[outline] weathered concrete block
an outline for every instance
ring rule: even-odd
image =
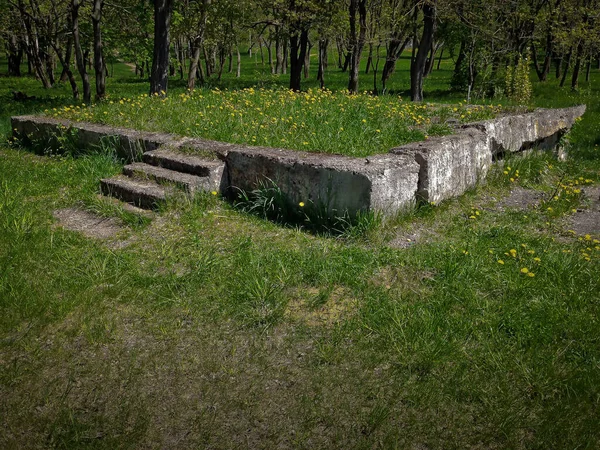
[[[575,107],[559,109],[538,109],[530,113],[502,117],[486,121],[478,122],[464,125],[463,129],[475,128],[485,133],[488,139],[490,149],[495,158],[500,157],[505,153],[523,151],[536,147],[546,150],[555,148],[563,134],[568,131],[579,117],[583,115],[586,109],[585,104]]]
[[[248,191],[255,189],[262,182],[272,180],[292,202],[311,202],[325,206],[331,214],[340,214],[346,211],[351,215],[355,215],[358,211],[379,210],[387,214],[392,214],[414,204],[417,187],[419,165],[409,157],[393,155],[381,155],[362,159],[333,155],[322,155],[278,149],[255,147],[237,147],[229,150],[227,157],[230,183],[232,187]]]
[[[468,189],[476,185],[478,181],[484,178],[492,163],[492,157],[485,134],[477,129],[467,129],[455,135],[438,137],[415,143],[391,149],[390,153],[412,157],[420,166],[419,179],[417,195],[418,199],[429,202],[436,202],[460,195]]]
[[[73,122],[69,120],[35,116],[19,116],[10,118],[14,133],[30,142],[47,141],[50,146],[58,146],[57,136],[69,130],[74,130],[75,145],[87,149],[100,146],[104,143],[113,145],[119,156],[129,161],[138,159],[143,152],[153,150],[166,144],[176,142],[183,138],[169,134],[139,131],[97,124]]]

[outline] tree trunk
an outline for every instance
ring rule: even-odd
[[[423,82],[425,65],[428,53],[432,45],[435,25],[436,7],[437,0],[435,0],[428,4],[423,5],[423,31],[416,56],[411,65],[411,100],[415,102],[421,102],[423,99]]]
[[[306,53],[305,51],[304,66],[304,79],[308,79],[309,78],[310,64],[310,52],[312,48],[310,41],[308,41],[307,48]]]
[[[563,73],[560,84],[560,87],[563,87],[566,80],[566,79],[572,56],[572,48],[571,48],[568,53],[566,62],[564,66]]]
[[[339,70],[344,68],[344,63],[342,55],[345,54],[343,46],[343,44],[341,41],[341,39],[337,39],[336,42],[337,50],[338,62],[338,66]]]
[[[226,60],[226,50],[222,47],[219,52],[219,66],[217,80],[220,81],[222,76],[223,70]]]
[[[429,55],[429,56],[426,61],[424,71],[424,77],[426,77],[432,72],[434,64],[435,58],[435,44],[432,39],[432,42]]]
[[[72,47],[73,45],[72,40],[72,36],[69,36],[67,39],[64,59],[59,56],[59,60],[63,68],[59,81],[63,83],[69,79],[65,66],[70,70],[72,53]],[[58,46],[54,47],[58,53],[59,51]]]
[[[386,61],[382,70],[382,76],[381,78],[383,91],[385,92],[386,88],[386,84],[389,79],[395,70],[397,60],[400,56],[410,41],[410,37],[406,38],[403,36],[396,35],[390,42],[387,47],[386,57]]]
[[[9,34],[7,43],[8,59],[8,75],[12,76],[21,77],[21,72],[20,67],[22,59],[23,54],[23,50],[19,43],[15,34]]]
[[[318,45],[318,66],[317,81],[319,81],[321,89],[323,89],[325,84],[324,79],[325,63],[327,59],[327,55],[328,39],[324,38],[320,38]]]
[[[150,82],[150,95],[166,95],[168,88],[169,50],[170,41],[169,38],[169,30],[174,0],[154,0],[154,37],[153,58]]]
[[[69,65],[67,62],[66,57],[63,57],[57,45],[52,45],[58,57],[60,62],[63,69],[63,73],[66,74],[67,79],[68,79],[72,89],[73,99],[76,100],[79,98],[79,93],[77,84]]]
[[[436,70],[440,70],[440,67],[444,52],[444,47],[442,47],[438,59]]]
[[[53,54],[47,47],[43,52],[41,56],[45,63],[47,76],[48,76],[48,81],[52,87],[56,82],[54,74],[54,65],[55,67],[54,61]]]
[[[581,62],[583,50],[583,45],[580,40],[580,42],[577,49],[576,60],[573,71],[571,82],[571,89],[575,91],[578,87],[578,81],[580,73],[581,67]]]
[[[300,35],[296,34],[290,34],[290,81],[289,88],[294,91],[300,91],[302,74],[302,70],[305,60],[308,44],[308,29],[307,28],[300,30]]]
[[[210,58],[207,52],[205,44],[204,46],[203,44],[202,49],[204,57],[205,67],[206,72],[205,73],[206,77],[209,78],[212,74]]]
[[[72,0],[71,7],[71,16],[73,31],[73,36],[76,60],[78,71],[82,80],[83,92],[83,102],[90,105],[91,99],[91,88],[84,57],[81,46],[80,40],[79,29],[78,14],[81,3],[82,0]]]
[[[368,74],[371,68],[371,66],[373,62],[373,45],[371,42],[369,45],[369,49],[367,61],[366,65],[365,74]]]
[[[275,74],[282,74],[283,72],[284,57],[283,54],[283,45],[282,38],[280,33],[280,29],[277,25],[275,28],[275,55],[276,59],[275,64]]]
[[[236,49],[237,63],[236,78],[240,78],[241,74],[241,54],[239,48],[239,47],[236,43]]]
[[[588,82],[589,82],[591,69],[592,61],[592,57],[590,56],[586,66],[586,72],[585,81]]]
[[[101,23],[102,11],[104,0],[94,0],[92,13],[92,17],[94,40],[93,44],[94,52],[94,66],[96,82],[96,100],[102,100],[106,95],[106,76],[104,60],[102,50]]]
[[[366,15],[367,17],[366,4],[367,0],[350,0],[349,12],[350,20],[350,41],[351,53],[349,71],[348,91],[351,93],[358,93],[358,82],[360,61],[362,52],[366,39]],[[359,15],[359,29],[358,34],[356,28],[356,15],[357,11]]]
[[[288,62],[288,41],[284,39],[283,48],[283,55],[282,72],[283,74],[287,74]]]
[[[196,39],[192,46],[192,56],[190,62],[188,78],[187,89],[190,90],[194,90],[199,60],[200,56],[201,48],[201,44]]]
[[[192,91],[195,87],[195,81],[199,71],[203,77],[199,78],[202,84],[204,82],[203,75],[199,69],[199,65],[200,53],[202,49],[208,14],[208,8],[211,3],[211,0],[203,0],[203,7],[202,12],[196,33],[197,33],[191,42],[191,53],[190,65],[188,73],[188,79],[187,88]]]
[[[52,86],[45,70],[44,65],[40,56],[41,54],[38,41],[37,30],[34,30],[34,25],[32,22],[30,14],[26,10],[23,0],[19,0],[18,7],[23,25],[24,25],[27,37],[26,45],[26,49],[28,60],[32,65],[37,77],[42,83],[43,87],[47,89]]]
[[[545,55],[544,64],[542,70],[540,81],[546,81],[548,75],[550,71],[553,51],[552,46],[553,42],[553,38],[551,33],[549,30],[547,34]]]
[[[466,53],[465,49],[466,45],[464,40],[462,40],[460,44],[458,56],[454,66],[453,75],[456,78],[460,78],[461,68],[466,58]]]
[[[347,71],[350,64],[351,59],[351,55],[352,56],[350,52],[347,52],[345,55],[343,64],[341,68],[342,69],[342,73]]]
[[[381,44],[381,40],[377,45],[376,50],[375,62],[373,65],[373,93],[374,95],[378,95],[377,77],[379,65],[379,56]]]
[[[261,62],[261,66],[264,67],[264,58],[263,45],[263,41],[262,37],[259,36],[258,42],[259,44],[260,56]]]

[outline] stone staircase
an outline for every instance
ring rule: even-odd
[[[153,209],[168,198],[176,195],[181,192],[191,196],[200,191],[211,191],[222,192],[226,185],[225,163],[209,153],[206,157],[187,154],[171,149],[158,149],[143,154],[143,162],[135,162],[124,166],[122,175],[100,180],[101,190],[104,195],[117,198],[123,201],[145,209]]]

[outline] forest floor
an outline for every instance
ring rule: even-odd
[[[457,199],[421,207],[387,221],[373,219],[340,235],[307,233],[300,228],[272,223],[244,212],[212,194],[170,202],[148,217],[98,197],[99,179],[119,173],[122,165],[110,152],[76,157],[38,156],[9,144],[0,145],[0,448],[400,448],[590,448],[599,447],[600,362],[600,232],[597,221],[600,174],[600,74],[593,72],[592,82],[578,93],[536,84],[536,106],[588,104],[588,111],[569,136],[570,161],[560,162],[545,154],[509,159],[496,166],[485,183]],[[9,134],[8,116],[76,106],[62,87],[48,92],[37,88],[35,80],[0,77],[2,131]],[[119,66],[109,88],[112,100],[139,96],[148,87],[134,79],[128,67]],[[14,103],[11,90],[25,91],[38,99]],[[172,96],[186,93],[176,85]]]

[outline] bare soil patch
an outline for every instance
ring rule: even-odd
[[[544,196],[543,192],[537,191],[532,189],[528,189],[520,187],[514,187],[508,196],[501,200],[495,205],[494,210],[501,211],[508,209],[525,210],[537,206],[542,201]]]
[[[125,229],[123,223],[119,220],[115,218],[108,218],[99,216],[93,213],[75,208],[65,208],[53,212],[53,216],[58,220],[58,224],[64,228],[73,231],[79,232],[88,237],[103,240],[107,240],[116,237],[119,233]]]
[[[600,186],[585,187],[583,190],[586,202],[589,204],[589,208],[577,210],[577,212],[570,218],[570,228],[578,234],[600,235]]]

